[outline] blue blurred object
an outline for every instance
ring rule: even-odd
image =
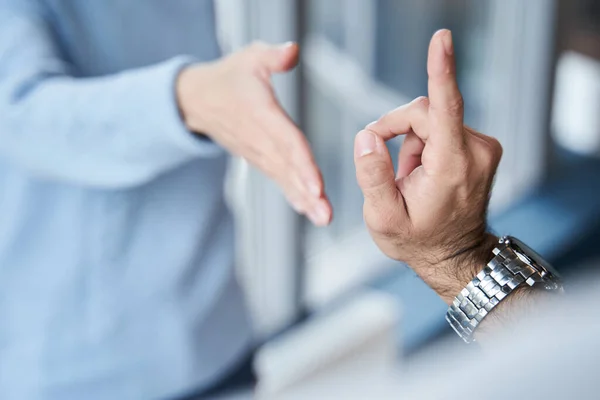
[[[250,351],[252,335],[240,287],[234,278],[234,224],[224,199],[223,188],[228,156],[217,144],[192,136],[181,120],[175,95],[175,82],[180,70],[192,62],[213,60],[220,56],[216,38],[213,4],[211,0],[124,1],[0,0],[0,399],[143,399],[172,397],[213,384]]]

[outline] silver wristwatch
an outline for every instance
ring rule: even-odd
[[[494,257],[461,292],[454,300],[447,312],[446,319],[459,336],[467,343],[472,342],[474,331],[487,314],[518,287],[524,285],[549,291],[562,291],[562,284],[558,273],[534,251],[516,238],[509,236],[505,236],[499,240],[498,244],[493,251]]]

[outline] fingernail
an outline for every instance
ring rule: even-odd
[[[452,34],[450,30],[444,30],[443,34],[441,36],[442,41],[447,55],[452,56],[454,51],[453,47],[453,43]]]
[[[310,221],[315,225],[319,225],[319,218],[315,211],[313,210],[312,210],[308,212],[307,213],[306,215]]]
[[[367,128],[371,127],[377,123],[378,121],[379,120],[374,120],[376,121],[373,121],[366,125]]]
[[[329,213],[326,207],[322,205],[318,205],[308,212],[308,217],[314,225],[321,226],[327,225],[329,218]]]
[[[319,220],[319,223],[324,225],[328,223],[329,217],[329,212],[327,208],[323,205],[321,204],[317,206],[316,210],[316,214]]]
[[[355,156],[358,157],[362,157],[370,154],[374,152],[376,148],[376,139],[373,133],[366,130],[361,130],[357,135],[356,139]]]
[[[283,49],[286,49],[293,46],[294,44],[295,46],[295,42],[293,41],[288,41],[281,45],[282,50]]]

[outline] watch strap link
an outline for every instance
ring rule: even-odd
[[[538,271],[520,259],[518,255],[506,244],[501,241],[493,251],[495,256],[473,280],[455,298],[446,315],[446,319],[459,336],[467,343],[472,342],[475,329],[488,313],[519,286],[525,283],[532,286],[543,278]]]

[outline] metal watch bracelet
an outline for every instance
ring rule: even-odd
[[[544,278],[539,271],[521,259],[509,245],[503,237],[493,251],[494,257],[461,292],[454,300],[447,312],[446,319],[459,336],[467,343],[472,343],[474,331],[487,314],[518,287],[525,284],[532,286],[537,282],[541,282]]]

